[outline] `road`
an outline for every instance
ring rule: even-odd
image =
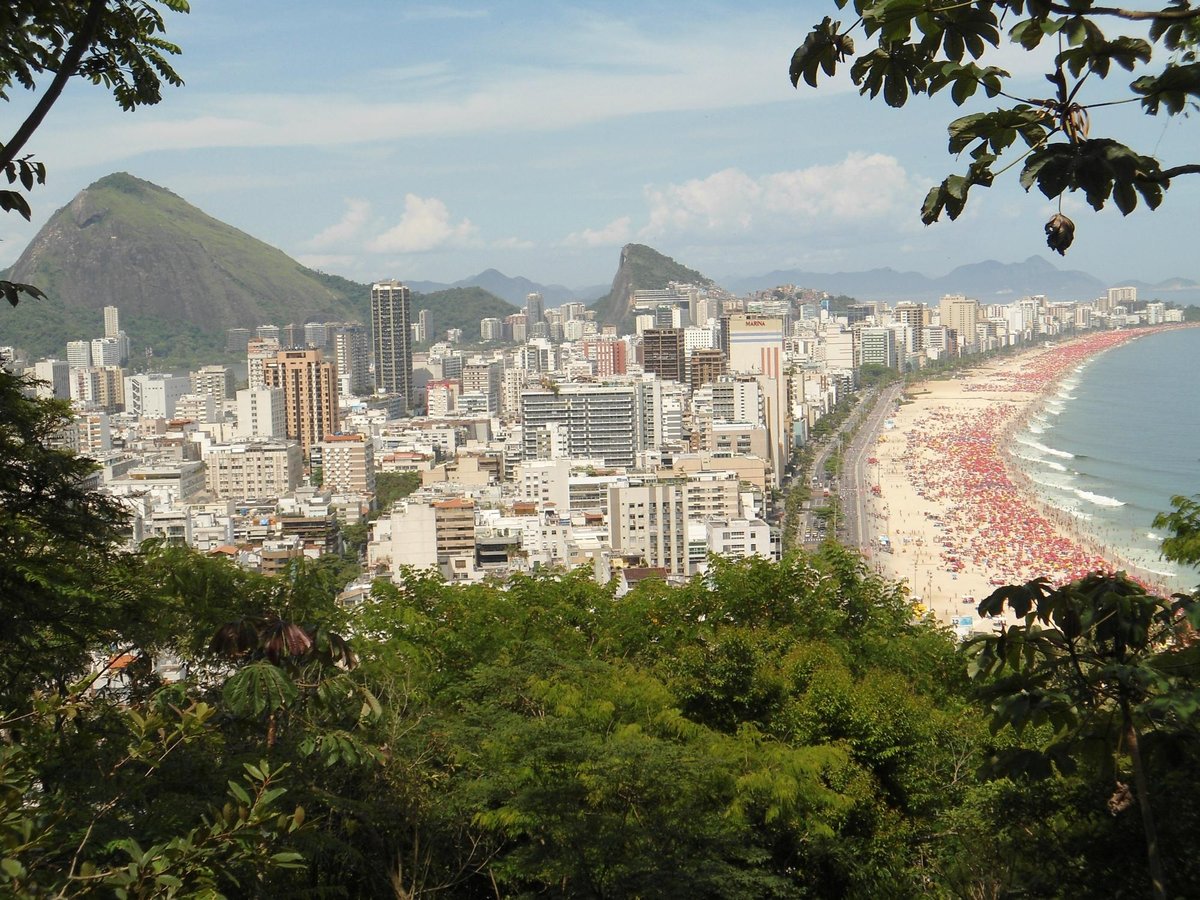
[[[809,478],[816,482],[811,486],[815,493],[797,522],[797,544],[814,544],[814,540],[806,540],[805,536],[818,533],[818,523],[811,510],[821,505],[818,494],[826,484],[838,491],[839,504],[839,520],[834,523],[834,536],[847,545],[858,546],[862,543],[862,529],[858,524],[863,515],[856,503],[847,503],[847,499],[856,498],[859,484],[865,484],[865,476],[853,472],[853,467],[847,469],[846,463],[857,452],[859,457],[865,458],[865,452],[859,449],[859,445],[869,446],[900,393],[900,384],[881,392],[870,391],[859,402],[845,422],[823,443],[814,458]],[[839,449],[842,456],[841,475],[826,479],[826,460]],[[846,434],[852,431],[861,420],[864,424],[859,427],[858,434],[870,434],[870,440],[856,436],[850,444],[843,444]]]
[[[862,546],[867,530],[863,522],[866,497],[860,495],[862,490],[869,490],[866,473],[863,469],[869,448],[900,394],[903,385],[898,384],[885,388],[880,392],[872,391],[866,394],[837,432],[830,436],[815,456],[809,477],[817,480],[820,486],[825,484],[825,462],[835,450],[842,449],[841,476],[836,480],[841,518],[836,524],[835,534],[842,542],[852,546]],[[826,505],[821,497],[814,495],[798,525],[797,543],[805,543],[805,536],[817,530],[814,510]],[[844,435],[854,429],[859,421],[863,422],[854,439],[843,448]]]
[[[845,527],[843,540],[847,545],[861,547],[869,543],[870,528],[867,520],[871,489],[873,482],[870,476],[868,460],[871,456],[871,449],[886,419],[890,417],[903,389],[902,382],[887,387],[878,394],[849,445],[842,453],[842,474],[839,494],[841,498]]]

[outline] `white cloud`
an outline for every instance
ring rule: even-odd
[[[133,147],[139,153],[224,147],[334,147],[494,132],[550,131],[643,114],[735,108],[770,102],[795,101],[796,94],[786,79],[786,62],[795,46],[792,34],[782,34],[782,21],[752,15],[719,24],[701,21],[658,33],[637,30],[626,24],[601,20],[586,26],[550,31],[536,44],[546,52],[519,56],[500,54],[485,68],[439,59],[416,59],[407,67],[381,77],[358,77],[354,91],[303,92],[264,85],[242,90],[202,90],[190,85],[188,96],[174,96],[162,110],[132,118],[89,110],[86,116],[54,129],[64,157],[76,155],[92,160],[125,158]],[[407,89],[396,78],[434,79],[436,89]]]
[[[318,250],[342,246],[360,236],[370,217],[371,207],[369,201],[358,199],[347,199],[346,204],[346,211],[340,220],[324,229],[306,243],[307,248]]]
[[[420,253],[448,246],[460,245],[468,241],[476,231],[475,226],[466,218],[454,224],[446,204],[438,198],[424,198],[411,193],[405,195],[405,210],[399,223],[371,241],[367,247],[374,253]]]
[[[591,248],[595,247],[623,245],[628,242],[631,235],[631,217],[623,216],[598,229],[587,229],[569,234],[562,242],[564,246]]]
[[[702,179],[647,189],[648,221],[640,236],[653,239],[667,235],[730,236],[770,230],[774,234],[803,233],[840,226],[890,222],[900,217],[911,218],[922,189],[912,181],[897,159],[885,154],[851,153],[840,163],[766,174],[756,178],[736,168],[725,169]]]

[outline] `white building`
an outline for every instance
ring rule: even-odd
[[[709,553],[730,558],[747,558],[753,556],[771,560],[775,555],[775,548],[769,524],[759,519],[738,519],[711,519],[705,522],[706,536]]]
[[[91,342],[84,340],[76,340],[67,342],[66,354],[68,366],[72,368],[86,368],[92,366]]]
[[[43,383],[36,386],[36,396],[40,398],[70,399],[69,365],[65,360],[47,359],[36,362],[32,368],[33,377]]]
[[[292,493],[300,483],[303,472],[303,455],[300,447],[295,441],[263,441],[212,446],[205,458],[208,468],[208,488],[213,495],[221,499],[244,500],[274,499]]]
[[[176,406],[180,398],[190,391],[190,381],[188,377],[157,373],[146,373],[125,377],[125,397],[126,411],[139,418],[173,418],[176,413]]]
[[[177,401],[174,414],[176,418],[193,420],[199,424],[209,424],[218,421],[216,403],[213,395],[189,393],[184,395]]]
[[[91,365],[99,367],[104,366],[117,366],[125,362],[121,337],[106,337],[92,340],[90,344]]]
[[[635,465],[639,430],[637,388],[625,385],[565,384],[521,393],[523,457],[529,459],[561,457],[603,459],[606,465],[631,467]]]
[[[685,575],[689,573],[688,522],[686,507],[686,487],[680,483],[653,483],[613,487],[609,489],[609,542],[615,554],[638,557],[647,566],[667,568],[672,574]]]
[[[338,493],[373,494],[375,490],[375,473],[373,443],[360,434],[329,435],[319,443],[323,489]]]
[[[286,416],[284,392],[281,388],[258,387],[239,390],[236,395],[237,409],[237,420],[236,435],[241,439],[264,438],[286,438]]]

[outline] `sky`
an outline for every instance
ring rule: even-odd
[[[1200,177],[1178,179],[1158,212],[1094,212],[1073,196],[1063,206],[1077,224],[1076,244],[1062,261],[1046,247],[1042,226],[1056,205],[1018,187],[1015,169],[988,191],[976,191],[961,219],[923,227],[918,210],[928,188],[967,165],[946,152],[946,126],[954,117],[988,108],[982,99],[958,110],[946,98],[918,99],[899,111],[865,99],[844,76],[816,89],[792,89],[787,72],[792,52],[821,17],[849,18],[830,0],[772,2],[393,2],[389,0],[193,0],[190,15],[168,14],[168,36],[184,50],[174,62],[186,85],[167,89],[160,105],[123,113],[102,87],[73,81],[27,148],[48,167],[48,183],[33,192],[34,222],[0,216],[0,265],[11,264],[50,215],[93,181],[119,170],[147,179],[314,268],[359,280],[455,281],[488,269],[577,288],[611,282],[624,243],[642,242],[717,280],[794,268],[827,273],[887,267],[939,277],[959,265],[991,259],[1014,263],[1036,254],[1111,282],[1200,277],[1194,234],[1200,218]],[[1091,126],[1171,165],[1193,160],[1200,124],[1195,117],[1149,117],[1128,105],[1095,110]],[[1049,93],[1035,58],[1005,46],[994,61],[1018,74],[1036,97]],[[3,110],[10,134],[37,97],[18,92]],[[1127,76],[1099,84],[1090,101],[1122,99]]]

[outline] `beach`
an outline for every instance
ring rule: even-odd
[[[978,620],[974,607],[999,585],[1021,583],[1043,575],[1057,585],[1092,571],[1130,568],[1084,535],[1071,517],[1040,502],[1025,474],[1015,465],[1010,450],[1015,434],[1055,391],[1060,381],[1089,357],[1146,334],[1148,330],[1106,332],[1066,341],[984,364],[948,379],[911,384],[896,412],[875,439],[866,476],[874,487],[867,506],[867,522],[872,539],[868,557],[873,567],[891,578],[907,580],[911,594],[942,622],[956,626],[961,633],[990,629],[991,623]]]

